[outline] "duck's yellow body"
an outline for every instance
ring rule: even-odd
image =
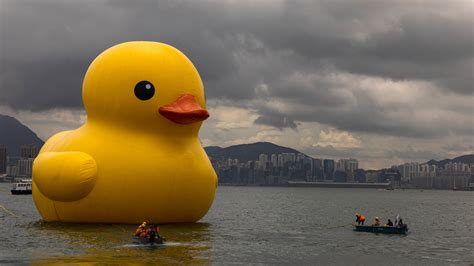
[[[81,222],[88,223],[140,223],[144,221],[156,223],[195,222],[205,215],[213,202],[217,181],[217,177],[207,156],[198,139],[198,132],[202,122],[208,115],[205,109],[204,89],[198,73],[189,59],[175,48],[161,43],[149,42],[128,42],[110,48],[97,57],[88,69],[83,86],[83,101],[88,115],[86,123],[76,130],[58,133],[47,141],[35,161],[33,167],[33,197],[41,216],[47,221]]]

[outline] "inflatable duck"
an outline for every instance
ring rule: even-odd
[[[83,82],[83,100],[87,116],[85,124],[75,130],[61,132],[48,139],[33,164],[33,198],[39,212],[45,221],[55,221],[89,223],[140,223],[145,220],[151,223],[195,222],[205,215],[213,202],[217,183],[217,176],[198,138],[198,133],[202,123],[209,115],[205,108],[205,97],[202,81],[194,65],[183,53],[166,44],[154,42],[126,42],[107,49],[94,60],[88,69]]]

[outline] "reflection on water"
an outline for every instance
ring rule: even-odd
[[[243,264],[296,264],[345,265],[349,263],[359,265],[374,265],[387,264],[408,265],[469,264],[474,262],[474,233],[472,225],[474,218],[474,193],[469,192],[397,190],[393,191],[362,189],[285,188],[272,187],[219,187],[214,204],[201,223],[189,224],[161,225],[161,232],[169,241],[164,245],[137,245],[130,236],[137,228],[133,225],[43,223],[34,206],[31,196],[10,196],[10,184],[0,184],[0,264],[53,264],[76,263],[125,264],[135,263],[166,264]],[[371,221],[373,217],[380,216],[383,222],[400,214],[409,227],[409,234],[405,236],[353,232],[351,226],[355,211],[361,212]]]
[[[209,232],[210,224],[204,223],[169,225],[160,226],[162,234],[170,241],[162,245],[158,244],[136,244],[131,235],[135,230],[137,226],[127,225],[105,225],[50,223],[40,221],[31,223],[28,227],[29,233],[38,235],[45,240],[54,241],[56,246],[62,246],[62,250],[53,250],[45,256],[38,254],[32,262],[38,264],[95,262],[108,263],[124,263],[124,261],[142,263],[176,263],[205,264],[209,263],[209,254],[211,239]],[[58,255],[54,253],[64,254],[68,255]]]

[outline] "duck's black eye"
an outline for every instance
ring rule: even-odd
[[[155,89],[152,83],[148,81],[141,81],[137,83],[134,89],[134,92],[137,98],[143,101],[151,99],[154,95],[155,91]]]

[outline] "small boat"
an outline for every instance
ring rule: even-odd
[[[32,180],[30,179],[21,179],[20,182],[13,183],[13,188],[12,186],[11,192],[13,195],[26,194],[32,194]]]
[[[139,237],[137,236],[133,237],[135,243],[146,245],[153,244],[164,244],[166,240],[164,237],[157,235],[159,236],[153,237]]]
[[[379,233],[388,234],[406,234],[408,230],[408,228],[406,224],[405,223],[402,227],[392,226],[372,226],[354,225],[354,231],[363,232]]]

